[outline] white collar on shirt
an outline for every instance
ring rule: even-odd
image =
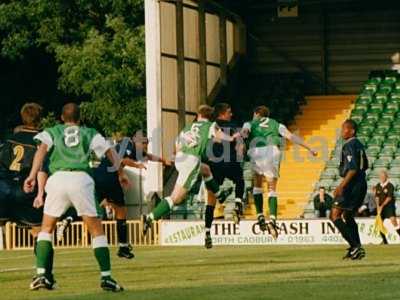
[[[383,183],[380,183],[381,187],[384,188],[388,183],[389,185],[389,180],[387,180]]]

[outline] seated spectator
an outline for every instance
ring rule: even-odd
[[[376,187],[374,186],[372,189],[372,193],[367,193],[367,194],[362,205],[359,209],[357,215],[359,217],[367,217],[376,216],[377,212],[377,210],[375,198]]]
[[[327,193],[326,192],[325,187],[321,187],[319,188],[319,192],[314,198],[314,208],[316,217],[323,218],[329,216],[333,201],[333,198]]]

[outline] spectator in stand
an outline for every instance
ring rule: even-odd
[[[364,200],[363,205],[359,208],[357,216],[360,217],[369,217],[376,216],[377,212],[377,208],[375,198],[375,194],[376,190],[375,185],[372,189],[372,193],[367,193],[367,194]]]
[[[326,192],[325,187],[321,187],[319,188],[319,192],[314,198],[314,208],[316,217],[322,218],[326,218],[330,213],[333,201],[333,198]]]

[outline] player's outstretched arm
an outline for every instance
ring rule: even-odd
[[[313,156],[317,156],[318,155],[317,151],[313,150],[302,138],[290,132],[284,125],[280,124],[279,128],[279,132],[281,135],[282,136],[294,143],[308,150]]]
[[[29,175],[25,181],[24,184],[24,191],[27,193],[33,192],[36,182],[36,178],[38,173],[42,166],[44,160],[47,154],[48,147],[47,144],[43,143],[41,144],[40,144],[35,154],[32,166],[32,168]]]
[[[122,160],[122,164],[125,166],[127,166],[140,169],[146,169],[146,166],[142,163],[136,161],[130,158],[125,158]]]

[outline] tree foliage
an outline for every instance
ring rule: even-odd
[[[86,120],[104,130],[107,135],[117,131],[127,134],[143,126],[145,121],[145,73],[143,0],[7,0],[0,5],[0,51],[2,56],[14,60],[21,60],[30,48],[40,48],[54,55],[59,67],[58,85],[60,89],[83,100],[82,107],[83,114]]]

